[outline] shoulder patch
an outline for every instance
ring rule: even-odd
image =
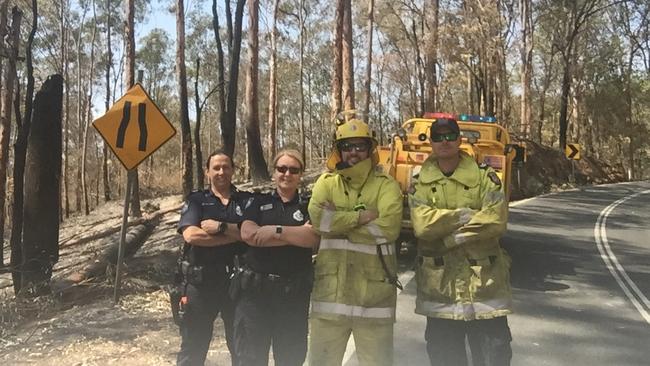
[[[185,201],[181,209],[181,215],[184,214],[188,211],[189,207],[189,202],[187,201]]]
[[[497,175],[494,171],[492,171],[487,174],[490,179],[495,185],[500,186],[502,185],[501,181]]]

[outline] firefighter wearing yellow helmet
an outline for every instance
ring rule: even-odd
[[[454,119],[440,118],[431,125],[430,136],[433,153],[424,163],[409,199],[413,228],[418,241],[418,255],[416,263],[417,296],[415,313],[427,316],[425,336],[431,365],[467,365],[465,339],[467,338],[474,364],[500,366],[509,365],[511,357],[511,335],[506,316],[511,312],[511,291],[509,278],[510,258],[500,246],[499,239],[506,229],[507,206],[501,181],[492,168],[478,164],[467,154],[460,150],[461,139],[458,125]]]
[[[335,133],[335,142],[327,166],[330,171],[322,175],[315,184],[308,208],[313,227],[321,236],[320,248],[315,263],[315,280],[312,295],[312,312],[310,317],[309,364],[315,366],[341,365],[350,333],[354,336],[357,355],[361,366],[393,365],[393,324],[395,320],[396,286],[400,286],[396,276],[396,256],[394,242],[399,234],[402,216],[402,196],[398,183],[377,169],[378,156],[376,150],[377,142],[366,123],[353,115],[341,121]]]

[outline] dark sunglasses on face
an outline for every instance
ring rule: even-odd
[[[295,174],[299,174],[301,172],[301,168],[296,167],[280,166],[276,166],[275,168],[278,173],[284,174],[288,171],[290,172],[288,173],[295,175]]]
[[[450,141],[456,141],[458,138],[459,134],[455,133],[451,132],[453,133],[437,134],[433,134],[430,139],[434,142],[442,142],[443,140]]]
[[[350,152],[354,150],[354,151],[359,152],[364,152],[368,150],[369,149],[369,145],[367,143],[363,142],[359,143],[354,143],[344,142],[340,144],[339,143],[338,147],[341,152]]]

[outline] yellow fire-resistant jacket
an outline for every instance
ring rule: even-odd
[[[432,155],[423,165],[419,177],[409,198],[413,228],[418,241],[418,252],[416,278],[418,286],[416,304],[416,313],[432,317],[460,320],[489,319],[511,313],[511,290],[509,276],[510,258],[500,246],[499,239],[506,229],[507,207],[501,183],[493,169],[484,165],[479,166],[469,155],[462,152],[460,164],[450,177],[444,177]]]
[[[391,177],[377,171],[369,158],[349,168],[323,174],[315,184],[308,208],[313,227],[322,237],[315,265],[315,280],[312,295],[312,317],[337,320],[352,317],[373,322],[395,322],[396,290],[388,279],[396,274],[396,260],[394,242],[399,234],[402,216],[402,195],[397,182]],[[377,210],[380,217],[363,226],[358,225],[359,212],[354,209],[362,204],[367,210]],[[378,250],[383,254],[390,275],[383,269]],[[333,203],[337,209],[326,208],[328,202]]]

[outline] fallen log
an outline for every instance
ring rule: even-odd
[[[103,239],[103,246],[108,246],[93,262],[81,270],[72,274],[67,279],[77,283],[92,278],[98,277],[106,274],[108,268],[116,266],[119,246],[119,233],[115,233],[108,238]],[[159,216],[151,220],[146,220],[140,224],[130,227],[126,235],[124,258],[128,258],[134,255],[143,244],[156,227],[159,221]]]
[[[75,240],[72,240],[60,245],[60,248],[65,248],[90,242],[119,232],[121,228],[121,221],[120,224],[98,232],[93,233]],[[129,228],[133,226],[144,224],[149,221],[157,219],[170,212],[179,210],[183,206],[179,204],[170,208],[156,211],[150,214],[146,214],[142,217],[133,220],[127,223],[127,227]]]

